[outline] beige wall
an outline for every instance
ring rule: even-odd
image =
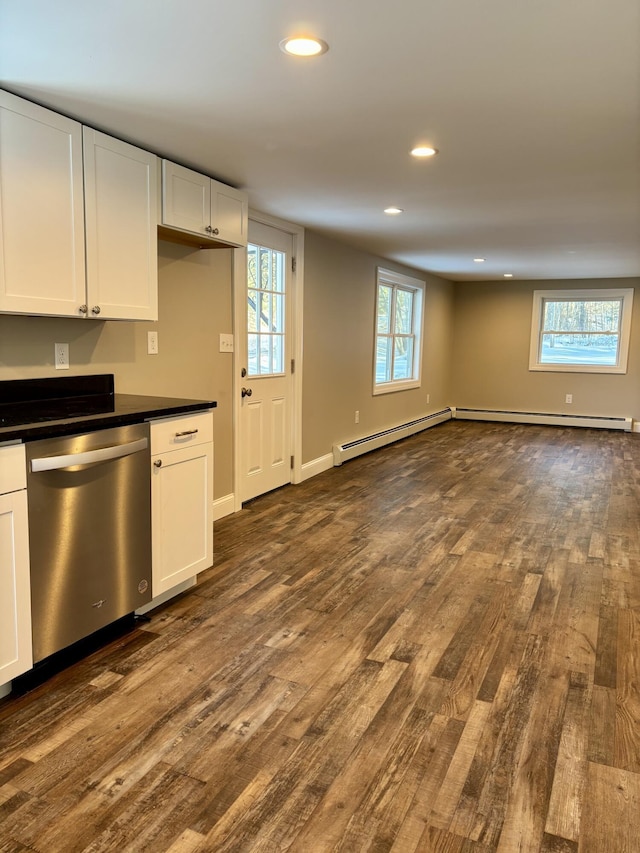
[[[303,338],[303,462],[309,462],[330,453],[334,442],[342,442],[369,434],[439,409],[449,404],[449,371],[452,316],[452,285],[440,279],[407,268],[357,250],[308,230],[305,235],[304,325]],[[426,280],[425,333],[423,352],[422,388],[377,396],[372,395],[374,320],[376,287],[376,269],[378,265]],[[360,411],[360,423],[355,425],[355,410]]]
[[[454,340],[452,364],[452,403],[461,407],[595,415],[630,416],[640,421],[640,293],[635,295],[628,369],[627,374],[619,375],[538,372],[528,370],[533,291],[537,289],[600,288],[639,287],[640,279],[615,279],[613,280],[459,283],[455,287],[454,314]],[[573,404],[565,404],[565,394],[573,394]]]
[[[219,353],[219,332],[232,333],[231,249],[200,251],[161,241],[159,245],[159,322],[97,321],[0,315],[0,380],[61,375],[53,366],[54,342],[69,342],[72,374],[115,373],[116,392],[217,400],[218,405],[214,415],[215,462],[214,495],[218,498],[233,492],[232,447],[232,355]],[[147,330],[158,330],[159,354],[147,356]]]

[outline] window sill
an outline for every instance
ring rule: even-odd
[[[421,387],[421,380],[412,380],[410,381],[398,381],[375,385],[373,389],[373,394],[374,396],[408,390],[416,389]]]
[[[615,375],[626,374],[627,370],[625,366],[615,366],[575,364],[529,364],[529,371],[546,372],[575,373],[604,374],[613,374]]]

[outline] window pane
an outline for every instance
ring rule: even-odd
[[[248,334],[248,375],[253,376],[258,375],[259,372],[258,367],[258,334]]]
[[[284,343],[282,335],[274,335],[272,338],[272,354],[271,373],[284,373],[284,358],[283,345]]]
[[[249,244],[247,248],[247,259],[248,287],[253,288],[257,288],[257,246]]]
[[[376,383],[391,381],[391,343],[392,339],[387,337],[378,337],[376,343]]]
[[[284,294],[276,293],[273,297],[272,317],[273,331],[280,334],[284,334]]]
[[[247,320],[247,327],[249,332],[253,332],[257,331],[257,320],[256,299],[256,295],[255,291],[248,291],[248,302],[247,309],[248,313]]]
[[[545,333],[542,337],[542,343],[540,355],[540,364],[583,364],[615,366],[618,361],[619,335],[613,334],[604,335],[594,334],[575,334],[565,333],[555,334]]]
[[[260,352],[259,359],[259,371],[260,375],[268,374],[271,372],[270,368],[271,364],[271,335],[260,335],[259,348]]]
[[[391,330],[390,326],[391,320],[391,306],[392,288],[384,285],[378,285],[378,291],[377,314],[377,331],[381,334],[389,334]]]
[[[271,331],[271,294],[263,292],[259,294],[260,316],[260,332],[267,332]]]
[[[395,326],[394,330],[395,334],[411,334],[413,322],[413,293],[409,291],[401,289],[396,289],[395,316]]]
[[[543,331],[563,331],[574,332],[579,331],[596,332],[600,331],[619,332],[622,301],[621,299],[609,300],[551,300],[545,299],[544,304]]]
[[[393,375],[393,380],[407,379],[411,378],[413,374],[413,340],[409,337],[396,337],[394,343],[394,352]]]
[[[270,263],[271,259],[271,253],[269,249],[263,247],[259,247],[259,260],[260,278],[259,285],[261,289],[270,289],[271,275],[271,267]]]
[[[277,292],[284,292],[284,282],[285,280],[284,271],[285,253],[274,251],[272,253],[272,289]]]

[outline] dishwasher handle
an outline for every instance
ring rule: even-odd
[[[149,446],[147,437],[124,444],[111,446],[94,450],[86,451],[74,454],[37,458],[31,460],[31,469],[32,473],[55,470],[62,470],[75,466],[111,460],[127,456],[145,449]]]

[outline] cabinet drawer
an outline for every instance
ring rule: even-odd
[[[154,455],[179,448],[200,444],[213,441],[213,413],[209,411],[190,415],[185,415],[151,422],[151,454]]]
[[[0,447],[0,494],[12,492],[26,488],[26,472],[25,449],[23,444]]]

